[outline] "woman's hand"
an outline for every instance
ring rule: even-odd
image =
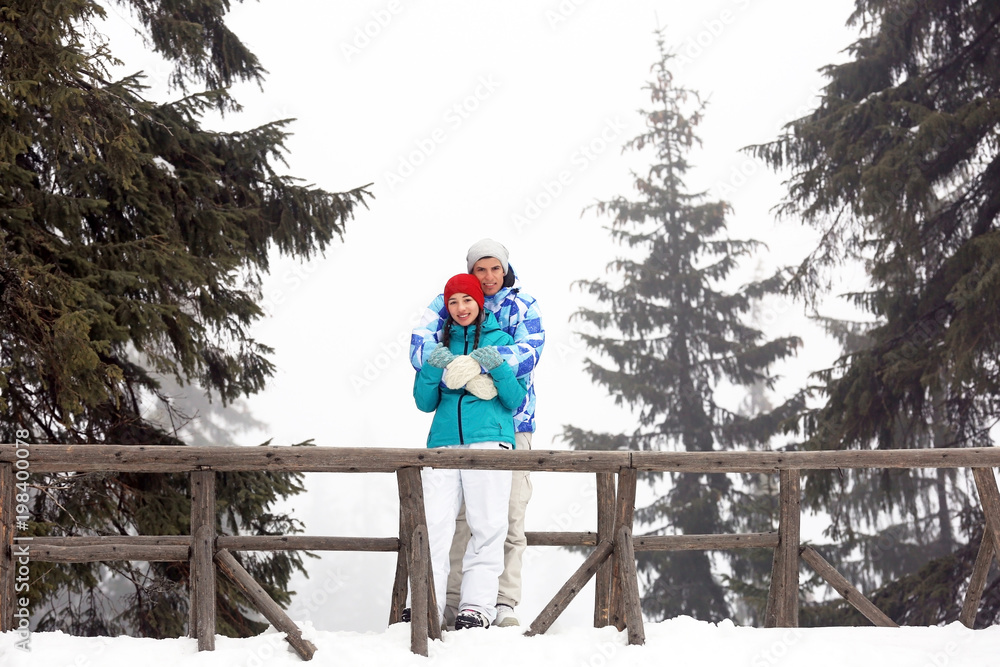
[[[495,346],[485,346],[476,349],[471,352],[470,356],[478,362],[486,371],[491,371],[501,365],[504,361]]]
[[[455,357],[442,342],[440,343],[427,358],[427,362],[428,364],[437,368],[445,368]]]

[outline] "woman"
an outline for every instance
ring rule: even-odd
[[[426,446],[479,449],[514,449],[513,414],[524,398],[527,390],[496,351],[496,346],[510,345],[514,340],[500,328],[493,314],[483,308],[484,296],[479,280],[470,274],[459,274],[448,280],[443,293],[449,317],[441,331],[439,344],[415,377],[414,398],[420,411],[435,412]],[[449,550],[455,530],[455,520],[464,499],[472,536],[464,557],[461,599],[454,628],[489,627],[495,618],[498,580],[503,570],[503,547],[508,528],[507,512],[511,482],[510,471],[472,470],[449,470],[425,468],[422,475],[429,541],[439,616],[443,613],[449,568]]]

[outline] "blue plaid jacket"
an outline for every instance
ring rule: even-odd
[[[501,289],[496,295],[485,297],[484,307],[494,314],[502,330],[509,334],[515,341],[512,345],[497,347],[498,352],[514,370],[518,378],[526,382],[527,395],[513,416],[515,432],[535,432],[535,404],[534,369],[541,355],[545,340],[545,334],[540,312],[535,299],[521,290],[515,271],[513,286]],[[410,360],[414,369],[419,371],[426,356],[430,354],[439,342],[438,337],[448,313],[442,293],[429,305],[411,335]]]

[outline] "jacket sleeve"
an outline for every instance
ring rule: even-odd
[[[502,364],[489,372],[497,389],[497,398],[506,410],[516,411],[523,401],[527,393],[524,380],[520,380],[516,377],[513,369],[508,364]]]
[[[425,310],[411,334],[410,349],[409,353],[411,364],[415,370],[419,371],[423,365],[424,360],[436,346],[438,342],[438,335],[447,316],[447,310],[444,303],[443,295],[439,295]]]
[[[416,405],[419,410],[430,413],[436,410],[440,401],[440,390],[439,386],[443,373],[443,369],[427,365],[417,371],[414,383],[413,393]]]
[[[540,358],[545,341],[545,334],[540,312],[533,297],[519,293],[515,299],[516,311],[505,331],[513,337],[513,343],[503,346],[498,346],[498,351],[515,372],[517,378],[526,378],[534,369]]]

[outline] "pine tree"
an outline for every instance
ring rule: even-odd
[[[754,282],[729,293],[721,286],[738,266],[739,259],[759,250],[761,243],[725,237],[728,205],[686,191],[684,179],[690,167],[686,157],[698,142],[695,131],[705,108],[696,93],[676,85],[668,67],[671,56],[658,36],[660,58],[652,69],[655,78],[647,85],[654,108],[642,112],[647,129],[627,144],[629,150],[654,149],[655,158],[646,175],[634,175],[638,199],[617,198],[595,204],[597,213],[612,217],[610,235],[629,252],[607,266],[618,280],[589,280],[578,283],[604,306],[600,309],[580,309],[574,316],[599,332],[582,336],[586,346],[600,355],[586,360],[586,370],[595,382],[607,388],[618,405],[627,405],[637,413],[638,425],[632,434],[597,433],[566,425],[563,436],[574,448],[648,450],[677,447],[692,451],[757,447],[766,444],[782,420],[802,406],[795,400],[763,414],[744,416],[716,401],[716,390],[721,384],[749,388],[759,384],[772,389],[771,365],[794,353],[800,342],[794,336],[767,340],[762,332],[744,322],[754,302],[780,286],[780,277]],[[733,533],[763,521],[772,530],[773,495],[748,491],[752,486],[735,484],[724,474],[673,474],[667,491],[648,506],[636,510],[636,519],[653,533]],[[657,619],[683,614],[710,621],[730,617],[730,604],[719,573],[708,553],[693,551],[639,553],[639,566],[648,582],[643,601],[644,612]],[[734,581],[760,581],[760,565],[733,553],[731,563]]]
[[[1000,344],[1000,150],[1000,5],[966,0],[907,3],[885,0],[858,0],[850,21],[861,30],[861,38],[850,47],[850,61],[824,69],[829,80],[816,111],[791,123],[780,139],[752,150],[775,168],[789,170],[788,195],[780,210],[817,228],[821,241],[800,267],[792,288],[812,304],[827,292],[834,270],[846,261],[866,266],[871,288],[851,297],[874,318],[864,346],[846,352],[837,365],[820,375],[826,394],[825,406],[806,414],[801,424],[806,449],[954,447],[992,444],[989,432],[1000,414],[1000,377],[996,362]],[[863,558],[858,568],[871,574],[870,537],[895,530],[883,542],[910,553],[907,566],[897,565],[894,576],[914,571],[929,544],[940,552],[956,548],[952,527],[956,513],[969,511],[964,480],[950,473],[918,471],[870,471],[839,476],[834,473],[809,474],[805,484],[806,499],[815,507],[831,509],[835,519],[831,536],[848,538],[847,548],[860,546]]]
[[[154,400],[169,414],[176,408],[155,379],[164,375],[183,385],[199,386],[224,405],[262,389],[272,373],[268,347],[252,338],[249,327],[263,314],[258,304],[271,249],[304,259],[324,250],[369,195],[362,187],[340,195],[306,185],[275,170],[283,158],[286,120],[243,131],[214,131],[201,125],[206,112],[232,113],[240,107],[225,89],[240,81],[262,82],[264,69],[224,22],[228,1],[180,0],[168,3],[119,0],[145,27],[148,46],[174,64],[172,83],[184,96],[164,104],[146,100],[141,74],[110,81],[108,73],[117,62],[96,26],[106,11],[96,0],[13,0],[0,7],[0,379],[0,438],[7,443],[25,429],[34,443],[185,444],[172,430],[148,419],[144,411]],[[183,634],[187,616],[187,563],[119,563],[33,566],[30,592],[41,628],[85,634],[130,632],[159,637]],[[187,475],[87,474],[34,476],[32,533],[39,535],[185,534],[190,530]],[[265,473],[219,474],[219,529],[276,535],[300,529],[295,518],[272,511],[273,502],[302,491],[299,475]],[[259,582],[278,602],[289,602],[288,577],[303,564],[296,553],[243,558]],[[264,627],[248,614],[249,605],[225,582],[220,582],[219,632],[242,636]]]

